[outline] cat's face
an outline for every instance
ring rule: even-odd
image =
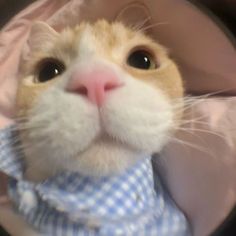
[[[170,135],[177,124],[180,106],[176,107],[176,103],[183,95],[183,90],[181,78],[174,64],[168,57],[164,48],[140,32],[134,31],[125,27],[120,23],[109,24],[105,21],[99,21],[94,24],[82,24],[72,29],[68,29],[59,34],[41,23],[34,26],[29,41],[31,52],[26,63],[26,72],[19,88],[17,101],[18,115],[27,117],[27,123],[19,123],[19,127],[25,130],[22,134],[23,145],[27,146],[24,151],[27,159],[29,176],[38,171],[42,175],[49,175],[63,169],[78,171],[83,174],[96,176],[112,174],[122,171],[136,161],[141,155],[159,152],[169,139]]]

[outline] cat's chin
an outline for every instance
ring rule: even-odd
[[[53,176],[62,171],[77,172],[84,176],[93,177],[101,177],[118,175],[124,172],[142,158],[148,154],[144,153],[139,150],[136,150],[129,146],[106,136],[104,136],[97,139],[84,151],[70,157],[54,160],[48,158],[46,163],[46,161],[40,161],[37,165],[33,161],[31,167],[26,169],[25,177],[29,180],[35,182],[40,182],[45,180]],[[52,165],[48,164],[51,163]]]
[[[139,151],[132,148],[127,145],[120,142],[104,136],[104,137],[97,140],[89,147],[86,150],[69,160],[68,161],[65,166],[66,170],[79,172],[81,174],[85,176],[92,176],[96,177],[107,176],[122,174],[125,170],[131,166],[145,155]]]

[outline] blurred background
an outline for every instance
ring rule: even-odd
[[[198,2],[209,9],[211,11],[221,19],[224,23],[232,32],[236,37],[236,0],[196,0],[192,2]]]
[[[200,4],[199,3],[218,16],[233,33],[236,37],[236,0],[190,0],[195,3]],[[4,25],[8,20],[20,10],[22,9],[30,3],[36,1],[34,0],[0,0],[0,11],[1,15],[0,20],[0,27]]]

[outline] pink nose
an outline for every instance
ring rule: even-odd
[[[72,78],[67,87],[67,91],[80,94],[81,95],[85,96],[93,103],[99,106],[102,106],[106,98],[106,93],[111,90],[115,89],[121,86],[122,84],[118,79],[116,75],[112,71],[105,69],[95,69],[89,72],[85,71],[76,71],[72,76]]]

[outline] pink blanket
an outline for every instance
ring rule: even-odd
[[[183,142],[169,145],[163,153],[163,175],[174,199],[186,213],[191,221],[195,236],[207,235],[218,226],[229,213],[236,200],[236,97],[209,98],[205,97],[194,104],[184,118],[189,121],[177,135]],[[153,36],[169,48],[179,65],[185,80],[188,92],[202,93],[221,91],[228,95],[236,95],[236,55],[235,48],[217,26],[206,16],[189,3],[178,0],[156,0],[145,1],[139,0],[138,3],[144,3],[149,11],[153,23],[160,22],[167,22],[162,26],[153,28]],[[38,20],[45,21],[57,29],[67,25],[73,25],[83,20],[93,21],[100,17],[112,20],[128,4],[133,1],[129,0],[115,1],[111,4],[111,0],[39,0],[17,15],[0,33],[0,129],[12,122],[11,118],[14,113],[14,102],[18,77],[18,66],[20,49],[26,40],[28,33],[33,21]],[[4,222],[0,215],[0,223],[9,228],[9,223]]]

